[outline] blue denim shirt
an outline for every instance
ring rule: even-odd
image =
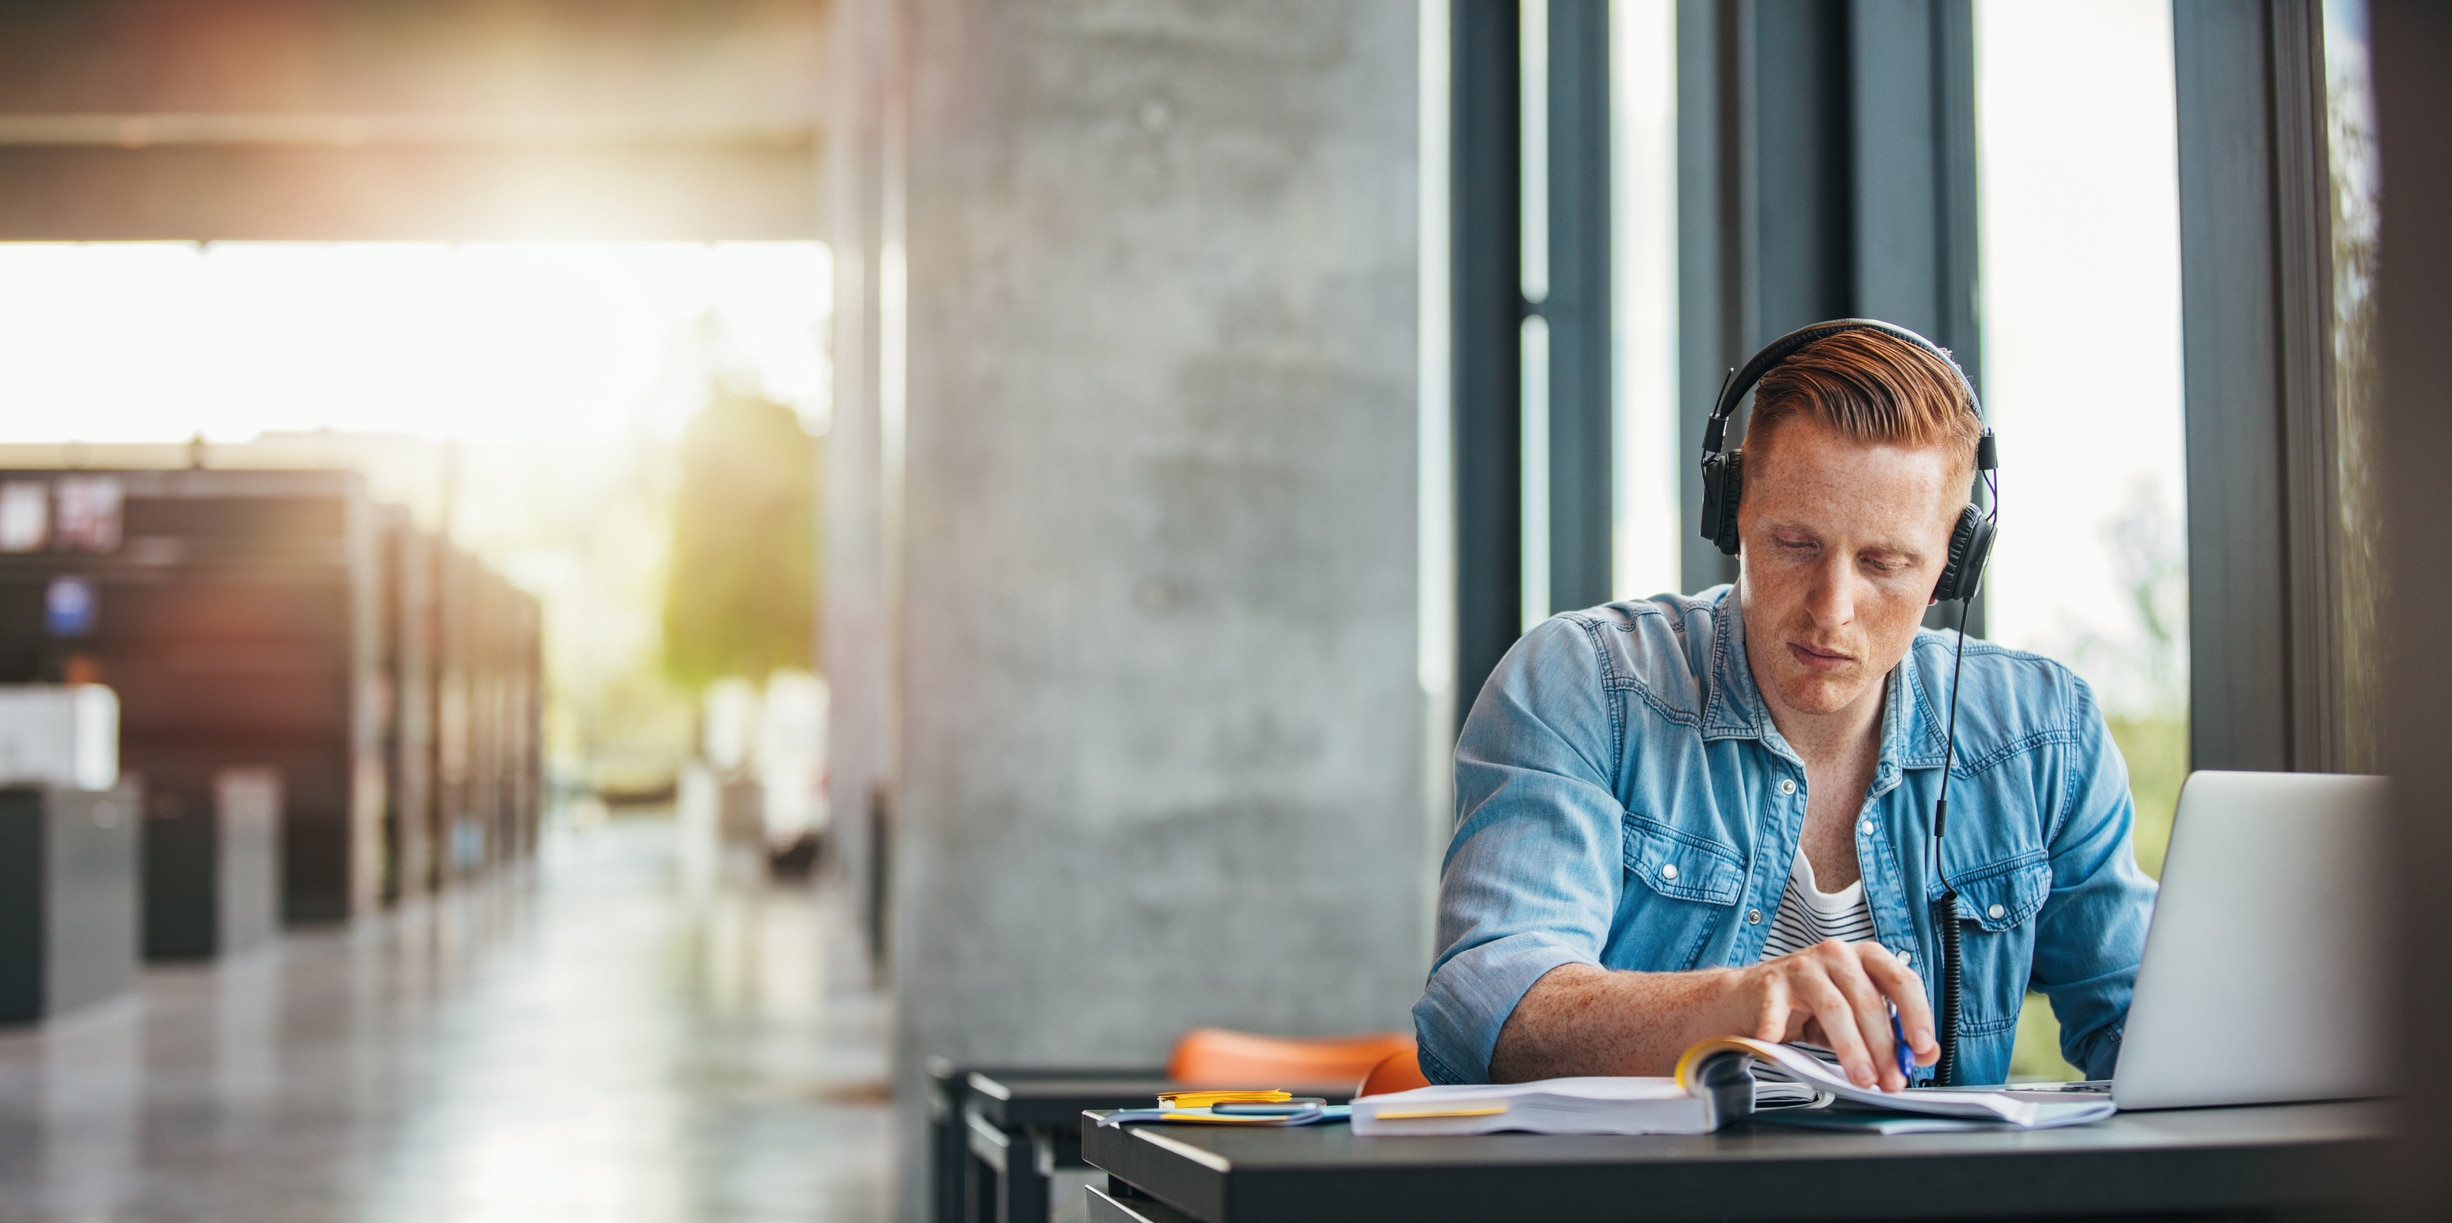
[[[1443,865],[1435,965],[1415,1012],[1421,1067],[1434,1083],[1484,1081],[1500,1028],[1535,980],[1564,963],[1649,972],[1744,966],[1758,961],[1798,848],[1808,800],[1805,766],[1774,726],[1746,662],[1739,599],[1730,586],[1689,597],[1670,595],[1555,616],[1523,637],[1484,684],[1455,749],[1457,827]],[[2038,656],[1969,640],[1941,872],[1957,890],[1963,964],[1959,1082],[2004,1081],[2029,984],[2050,996],[2066,1058],[2092,1078],[2111,1075],[2156,889],[2135,865],[2130,840],[2134,813],[2124,765],[2087,686],[2066,668]],[[1859,817],[1858,860],[1878,938],[1918,969],[1937,1004],[1938,980],[1932,826],[1943,756],[1953,633],[1924,630],[1887,680],[1878,765]]]

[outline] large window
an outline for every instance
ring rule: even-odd
[[[2151,0],[2081,0],[2048,6],[1986,0],[1978,5],[1978,80],[1986,397],[2002,446],[2003,528],[1989,583],[1989,635],[2067,661],[2092,685],[2129,761],[2141,809],[2140,860],[2156,870],[2186,752],[2187,647],[2178,237],[2172,56],[2167,6]]]
[[[2156,0],[2077,0],[2051,5],[1979,0],[1976,24],[1985,396],[2002,445],[2002,533],[1988,579],[1988,636],[2068,662],[2091,684],[2128,763],[2139,815],[2135,847],[2141,866],[2158,873],[2188,755],[2187,592],[2175,98],[2169,6]],[[2048,1010],[2030,1004],[2015,1072],[2059,1072]]]
[[[2085,0],[2055,5],[1979,0],[1976,31],[1977,119],[1983,394],[2002,441],[2003,534],[1988,583],[1987,636],[2067,662],[2093,686],[2128,762],[2140,810],[2139,861],[2158,871],[2188,753],[2188,626],[2175,94],[2170,10],[2158,0]],[[1670,0],[1613,0],[1610,6],[1615,478],[1612,593],[1631,598],[1678,587],[1677,542],[1691,528],[1676,478],[1691,457],[1677,447],[1677,30]],[[1526,621],[1551,611],[1539,561],[1545,542],[1544,333],[1534,319],[1524,347]],[[1542,94],[1539,19],[1547,6],[1527,3],[1526,112]],[[1547,260],[1537,185],[1526,196],[1526,267]],[[1544,146],[1537,116],[1524,133],[1528,151]],[[1547,169],[1533,152],[1525,170],[1536,185]]]
[[[1724,367],[1766,339],[1813,320],[1857,313],[1903,322],[1955,347],[1977,379],[2001,441],[2002,530],[1978,614],[1979,634],[2073,667],[2090,685],[2128,767],[2139,866],[2158,875],[2188,768],[2372,768],[2377,657],[2374,610],[2383,597],[2368,460],[2373,359],[2369,339],[2377,206],[2364,0],[2325,0],[2321,8],[2180,6],[2166,0],[1974,0],[1970,100],[1967,10],[1950,6],[1801,6],[1758,21],[1751,8],[1608,0],[1609,223],[1573,239],[1539,228],[1541,183],[1589,183],[1590,147],[1555,137],[1598,108],[1588,67],[1560,22],[1590,22],[1595,6],[1524,0],[1524,302],[1538,305],[1562,271],[1609,263],[1609,592],[1618,598],[1706,586],[1728,572],[1691,537],[1698,408]],[[1505,522],[1460,550],[1499,580],[1458,585],[1513,595],[1515,546],[1523,555],[1522,621],[1592,599],[1549,578],[1593,565],[1583,536],[1568,536],[1601,516],[1588,498],[1595,395],[1560,391],[1562,308],[1519,327],[1493,276],[1472,279],[1490,324],[1458,352],[1505,350],[1522,415],[1505,429],[1464,430],[1512,469],[1460,523]],[[2023,1027],[2019,1071],[2065,1073],[2053,1053],[2050,1014],[2036,1006]],[[1461,672],[1468,690],[1504,646],[1483,632]],[[1490,231],[1514,239],[1512,211],[1488,208]],[[1563,90],[1559,56],[1586,67]]]

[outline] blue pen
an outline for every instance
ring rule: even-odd
[[[1894,1044],[1893,1050],[1898,1069],[1904,1081],[1913,1084],[1915,1064],[1903,1031],[1903,1026],[1895,1002],[1888,1005],[1893,1028]]]

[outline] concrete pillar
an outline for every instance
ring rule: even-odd
[[[867,924],[876,925],[878,859],[872,824],[890,780],[891,668],[879,402],[880,284],[883,147],[882,101],[897,88],[893,0],[843,0],[831,12],[829,110],[826,127],[827,238],[833,262],[831,429],[825,450],[822,657],[829,686],[828,779],[833,875],[848,887]]]
[[[1427,963],[1434,834],[1424,814],[1425,712],[1416,644],[1417,8],[1407,4],[1297,0],[1227,5],[919,0],[906,6],[907,459],[902,470],[898,786],[893,905],[898,1085],[908,1102],[920,1057],[1152,1063],[1195,1024],[1312,1034],[1405,1027]]]

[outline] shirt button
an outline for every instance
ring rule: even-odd
[[[1678,875],[1678,868],[1672,863],[1660,866],[1660,876],[1664,879],[1674,880]]]
[[[1859,828],[1860,834],[1869,837],[1875,835],[1875,824],[1869,819],[1860,822]]]
[[[1796,792],[1797,786],[1793,779],[1783,778],[1778,782],[1778,790],[1783,795],[1792,795]]]
[[[1986,911],[1989,918],[1997,920],[2002,918],[2006,911],[2003,905],[1996,903],[1989,906]]]
[[[1763,915],[1759,909],[1749,909],[1746,916],[1746,920],[1749,925],[1760,924]]]
[[[1904,964],[1911,962],[1913,958],[1913,954],[1912,949],[1901,948],[1896,954],[1901,963]]]

